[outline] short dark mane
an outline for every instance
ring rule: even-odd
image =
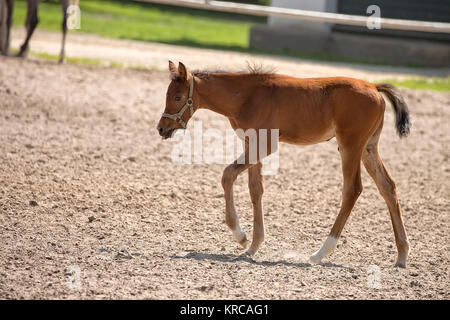
[[[252,63],[253,64],[247,63],[247,65],[248,73],[258,75],[271,75],[275,74],[276,71],[275,67],[271,66],[267,66],[262,64]]]
[[[199,78],[207,80],[213,74],[233,73],[253,75],[267,77],[272,75],[275,73],[275,69],[273,67],[263,66],[262,64],[258,64],[252,63],[254,64],[247,63],[247,70],[236,71],[224,70],[196,70],[192,72],[193,75]]]

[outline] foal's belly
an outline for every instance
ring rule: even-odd
[[[299,145],[309,145],[316,144],[322,142],[327,141],[335,137],[335,130],[334,126],[330,125],[324,128],[316,128],[312,129],[308,127],[309,128],[303,128],[296,130],[286,130],[280,129],[280,142],[282,142]]]

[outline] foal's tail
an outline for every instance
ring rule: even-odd
[[[400,138],[408,136],[410,131],[411,123],[410,123],[408,107],[405,101],[396,88],[390,84],[384,83],[382,84],[377,84],[376,87],[378,91],[386,94],[389,99],[392,103],[396,116],[396,126],[397,132]]]

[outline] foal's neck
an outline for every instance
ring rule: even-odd
[[[237,115],[242,104],[243,95],[242,92],[244,89],[242,86],[242,82],[235,74],[225,73],[222,74],[218,73],[213,74],[209,74],[206,76],[195,76],[196,93],[199,103],[199,108],[205,108],[225,116],[229,118],[233,118]]]

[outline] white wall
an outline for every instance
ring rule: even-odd
[[[328,12],[337,12],[337,0],[271,0],[271,6],[278,7],[298,9],[315,11]],[[301,28],[304,30],[327,32],[330,31],[330,25],[327,23],[316,22],[306,21],[299,19],[286,18],[278,17],[269,17],[268,22],[269,26],[274,27],[290,27]]]

